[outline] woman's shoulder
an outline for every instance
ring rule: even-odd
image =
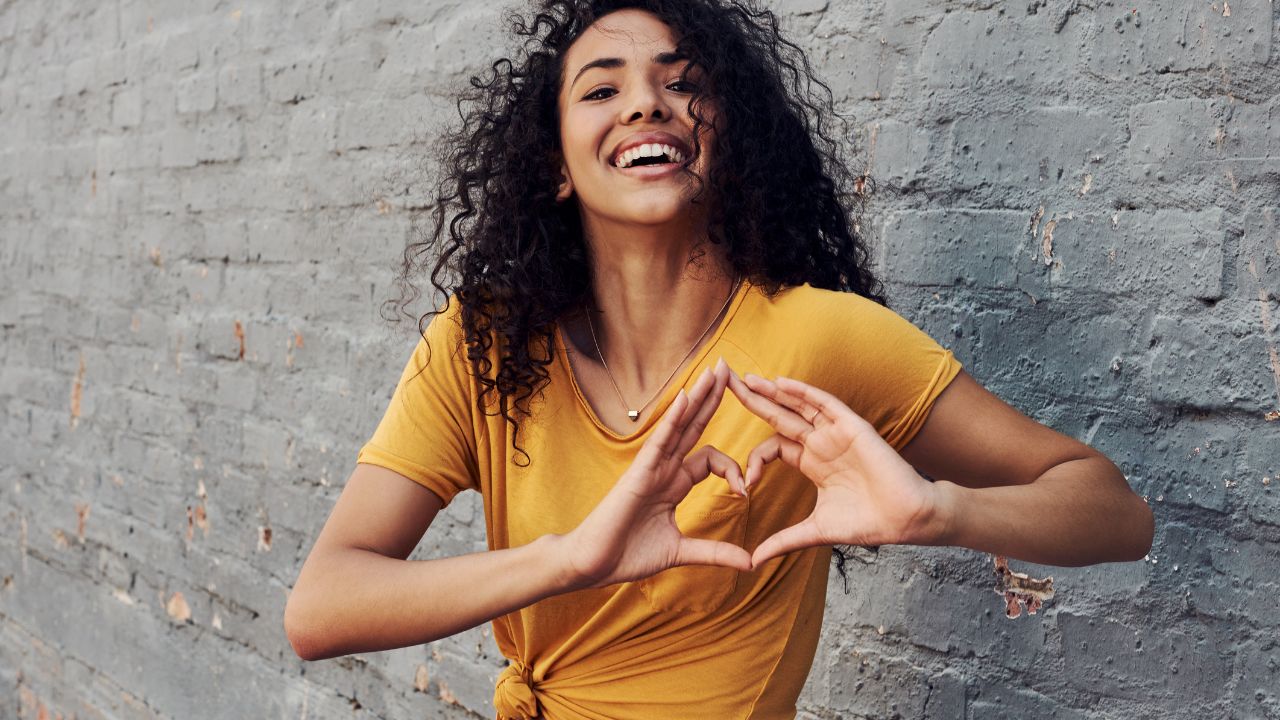
[[[870,348],[876,348],[882,356],[891,356],[898,352],[914,352],[921,349],[932,350],[936,343],[914,323],[877,301],[856,293],[818,288],[805,284],[785,288],[770,298],[761,291],[746,319],[738,328],[737,337],[760,352],[775,351],[789,353],[798,350],[825,355],[863,355]]]
[[[808,332],[820,334],[822,330],[846,332],[899,319],[896,313],[872,299],[853,292],[831,290],[812,286],[807,284],[785,287],[771,298],[760,289],[761,298],[756,307],[755,320],[762,325],[772,325],[784,332]]]

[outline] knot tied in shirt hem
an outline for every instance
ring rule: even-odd
[[[493,702],[501,720],[536,720],[539,715],[539,706],[533,690],[535,684],[532,678],[532,670],[521,661],[515,660],[503,670],[497,681]]]

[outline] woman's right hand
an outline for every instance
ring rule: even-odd
[[[752,570],[751,555],[744,549],[726,542],[684,537],[675,523],[675,507],[695,485],[713,473],[727,480],[733,489],[745,498],[746,490],[741,469],[731,457],[708,444],[689,454],[718,407],[731,374],[726,363],[721,359],[713,370],[704,371],[687,395],[681,390],[638,453],[634,461],[609,492],[577,528],[562,537],[568,590],[604,586],[645,578],[672,567],[695,564],[728,566],[744,571]]]

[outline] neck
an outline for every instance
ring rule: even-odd
[[[614,380],[631,405],[640,406],[665,383],[690,352],[713,334],[707,328],[717,320],[733,288],[735,276],[729,268],[723,247],[704,242],[697,250],[703,257],[691,264],[688,257],[706,236],[686,226],[638,226],[610,227],[594,223],[585,230],[593,271],[591,325],[596,339],[586,338],[585,354],[598,360],[594,347],[597,342]]]

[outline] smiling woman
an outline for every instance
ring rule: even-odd
[[[500,718],[791,717],[813,658],[824,608],[828,552],[839,545],[946,544],[1064,566],[1141,558],[1151,542],[1151,514],[1110,461],[1092,449],[1025,417],[974,382],[952,353],[885,306],[845,199],[863,182],[849,176],[826,129],[834,111],[799,50],[780,36],[774,16],[734,0],[548,1],[515,31],[529,41],[519,62],[500,60],[489,77],[476,79],[466,123],[452,138],[432,237],[406,252],[404,283],[425,266],[448,304],[420,320],[423,336],[301,572],[286,609],[285,627],[297,653],[308,660],[423,643],[490,621],[508,665],[495,686],[494,704]],[[443,506],[467,489],[482,494],[489,551],[414,563],[405,560]]]

